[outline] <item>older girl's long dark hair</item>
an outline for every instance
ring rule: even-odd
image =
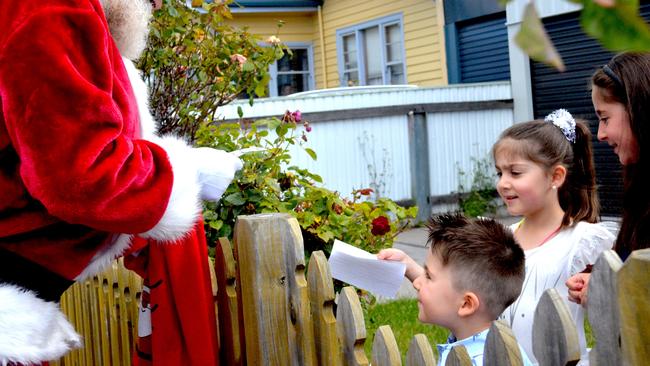
[[[609,102],[617,102],[624,105],[629,118],[631,129],[638,143],[639,149],[639,158],[635,163],[624,166],[623,221],[614,247],[623,260],[634,250],[650,247],[650,172],[648,147],[650,143],[650,53],[642,53],[628,52],[614,56],[607,64],[613,76],[608,75],[601,67],[592,75],[592,85],[599,87],[603,98]]]
[[[567,169],[567,175],[564,183],[558,190],[558,195],[560,206],[565,212],[561,226],[566,227],[581,221],[593,223],[598,221],[600,206],[596,190],[595,173],[592,153],[591,136],[589,129],[583,121],[576,121],[576,143],[569,142],[559,127],[550,122],[536,120],[528,122],[515,124],[503,132],[493,148],[493,155],[510,141],[514,141],[508,147],[511,153],[541,165],[547,172],[560,163]]]

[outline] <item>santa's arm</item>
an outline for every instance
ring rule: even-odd
[[[11,86],[11,92],[2,98],[6,126],[13,145],[21,159],[20,174],[30,194],[41,202],[51,214],[69,223],[80,224],[109,232],[145,235],[157,239],[173,239],[182,235],[193,226],[200,209],[196,170],[192,163],[188,147],[175,141],[157,143],[133,138],[135,122],[126,118],[137,116],[137,110],[123,110],[129,101],[115,100],[115,95],[126,95],[115,89],[130,87],[127,80],[115,80],[113,69],[123,67],[121,58],[111,45],[111,39],[100,16],[91,9],[85,10],[60,8],[35,13],[16,30],[0,54],[0,82]],[[34,47],[33,39],[38,39],[41,47]]]

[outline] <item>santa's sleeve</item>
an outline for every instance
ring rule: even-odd
[[[179,140],[162,140],[157,143],[132,137],[133,120],[126,120],[126,116],[136,117],[137,109],[125,114],[123,108],[128,101],[115,99],[130,94],[118,89],[130,87],[125,72],[114,74],[114,69],[123,70],[122,61],[114,46],[102,17],[92,9],[43,6],[43,10],[34,13],[8,37],[6,45],[0,52],[0,82],[6,92],[2,97],[3,112],[10,139],[20,158],[20,174],[30,194],[42,203],[51,214],[69,223],[79,224],[114,233],[137,234],[161,240],[174,240],[192,228],[200,211],[196,173],[190,158],[191,149]]]

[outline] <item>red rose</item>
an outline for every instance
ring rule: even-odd
[[[388,219],[384,216],[379,216],[372,221],[372,226],[371,233],[376,236],[380,236],[385,234],[389,232],[390,230],[390,224]]]
[[[359,188],[358,193],[362,195],[366,195],[366,196],[371,194],[372,192],[373,194],[373,189],[369,188],[364,188],[366,189],[360,189]]]

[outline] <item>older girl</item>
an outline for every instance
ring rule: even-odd
[[[650,247],[650,181],[649,162],[650,125],[650,53],[637,53],[630,52],[617,55],[592,75],[592,101],[599,120],[598,139],[607,142],[614,150],[624,168],[623,217],[615,248],[622,260],[626,259],[632,251]],[[585,304],[587,299],[588,274],[578,274],[567,281],[570,299],[575,302]]]

